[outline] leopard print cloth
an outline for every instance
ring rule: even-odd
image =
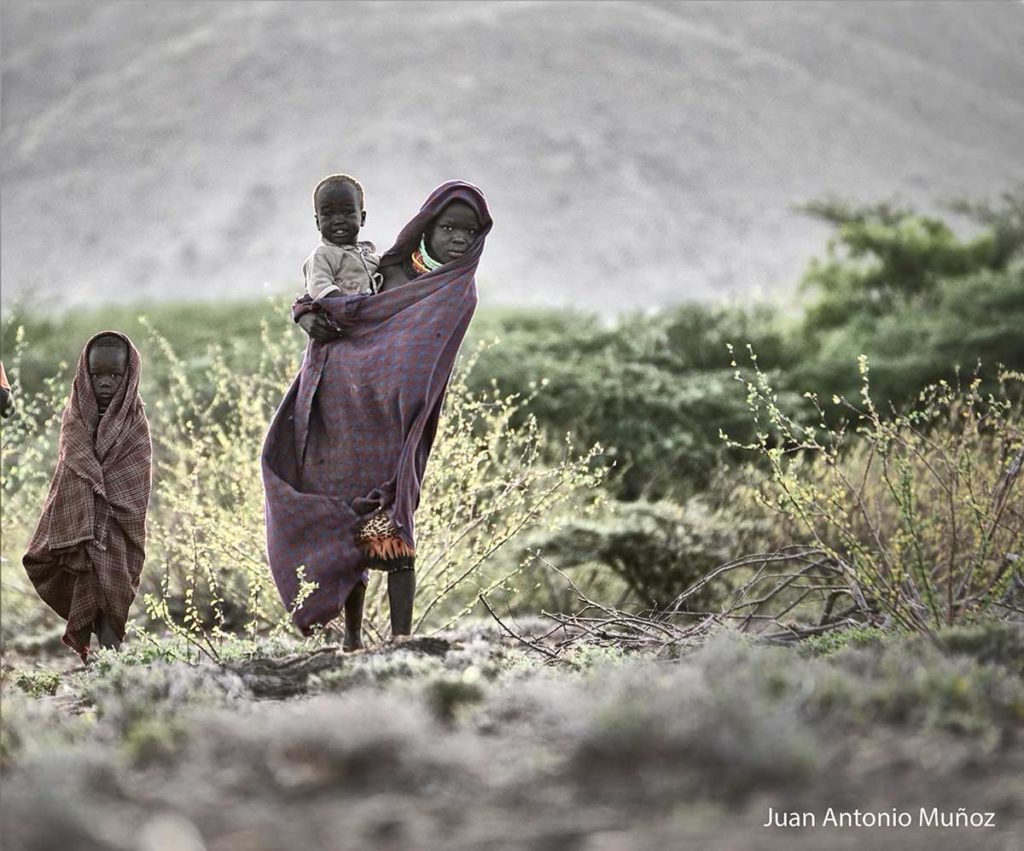
[[[357,528],[356,540],[365,557],[367,566],[373,568],[389,571],[414,569],[415,552],[400,536],[390,516],[383,510],[372,515]]]

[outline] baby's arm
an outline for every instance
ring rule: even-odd
[[[334,282],[336,271],[331,260],[330,252],[322,245],[317,247],[303,265],[306,293],[312,298],[317,299],[332,292],[341,292]]]
[[[341,335],[340,331],[322,308],[320,298],[314,298],[308,293],[301,296],[293,303],[291,311],[293,319],[312,340],[321,343],[327,343],[336,339]],[[340,292],[331,291],[325,297],[338,296]],[[307,269],[308,260],[303,270]]]
[[[316,342],[327,343],[337,339],[342,336],[341,331],[334,326],[323,312],[316,310],[301,315],[296,321],[306,334]]]

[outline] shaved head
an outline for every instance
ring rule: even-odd
[[[90,351],[96,348],[119,348],[127,352],[127,345],[123,338],[115,334],[109,333],[105,333],[94,338],[90,344]]]

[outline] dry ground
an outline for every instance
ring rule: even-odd
[[[1024,820],[1024,684],[1021,679],[1024,627],[999,625],[952,633],[943,652],[918,640],[861,638],[835,653],[822,643],[803,650],[757,646],[727,633],[665,660],[588,647],[561,663],[549,665],[488,624],[345,656],[330,647],[299,651],[287,642],[267,643],[257,656],[240,646],[224,648],[222,663],[166,661],[142,645],[101,659],[88,671],[69,665],[57,679],[52,661],[27,645],[4,648],[3,847],[9,851],[62,848],[86,851],[263,851],[298,848],[470,849],[823,848],[1018,848]],[[938,810],[997,813],[995,829],[763,829],[769,808],[815,812],[820,823],[828,807],[847,811]]]

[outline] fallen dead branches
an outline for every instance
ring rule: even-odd
[[[768,553],[746,556],[718,567],[682,593],[666,609],[631,612],[596,601],[581,590],[568,574],[536,552],[537,561],[558,575],[575,595],[580,607],[574,612],[541,612],[556,625],[542,636],[525,636],[500,618],[483,592],[478,597],[494,620],[509,635],[550,662],[561,660],[572,647],[582,644],[610,647],[626,651],[675,652],[698,643],[713,631],[726,625],[770,642],[791,641],[873,620],[873,611],[855,584],[849,582],[851,572],[830,554],[818,548],[794,546]],[[700,598],[701,590],[714,581],[732,586],[722,608],[715,612],[688,610],[686,601]]]

